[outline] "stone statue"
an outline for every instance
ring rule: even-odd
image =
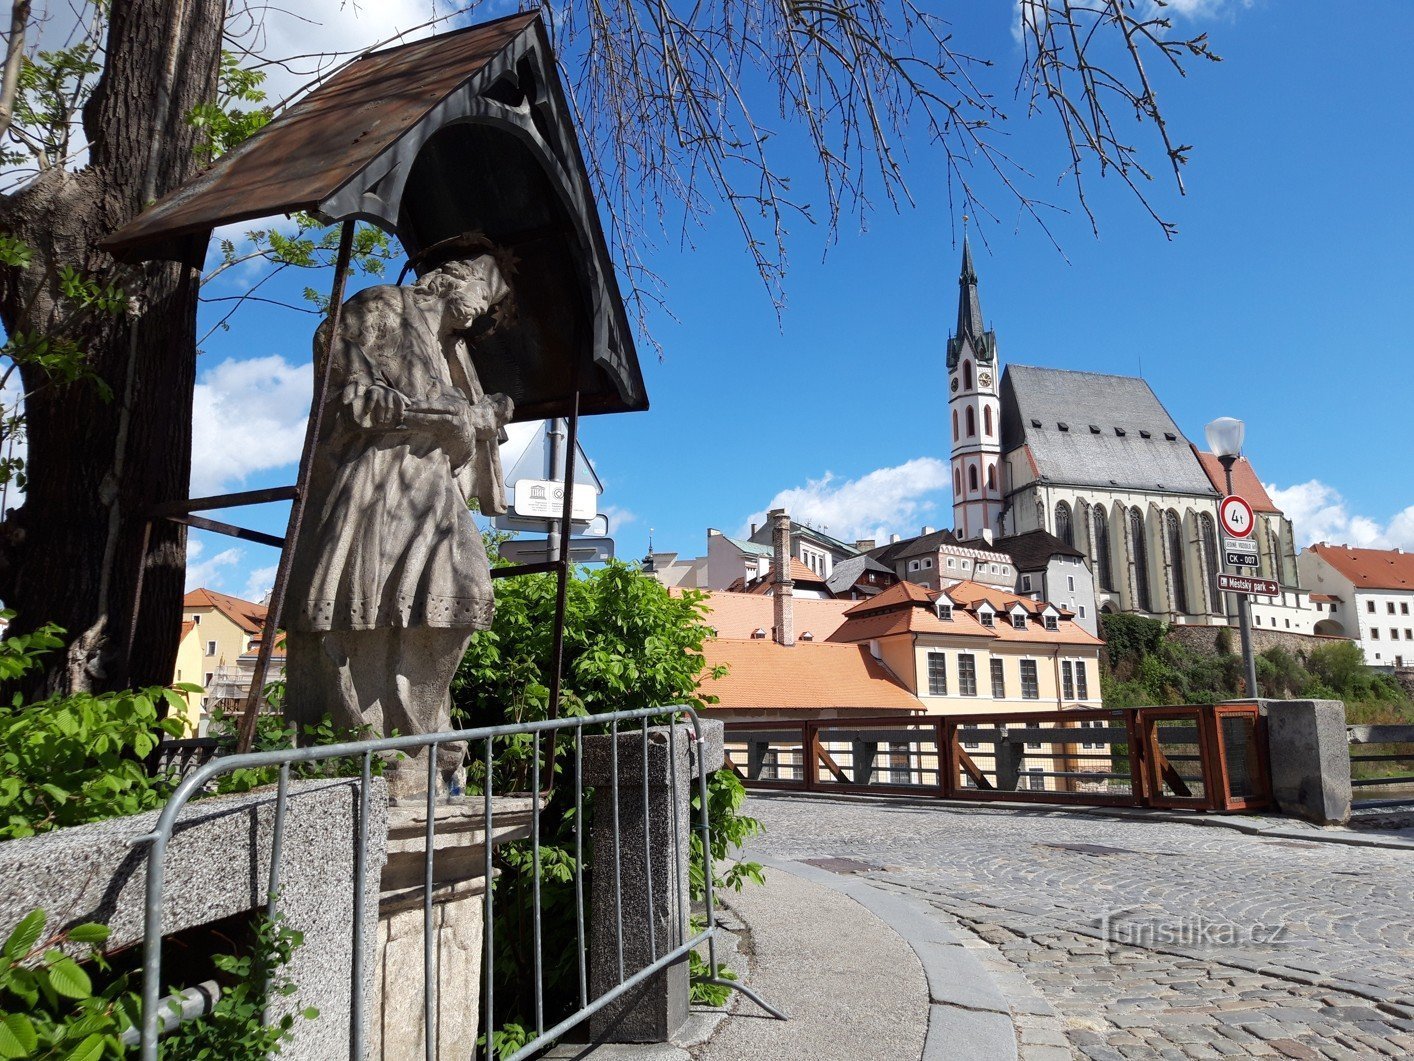
[[[315,338],[316,367],[332,358],[320,433],[316,443],[303,523],[295,543],[285,613],[287,656],[286,718],[304,725],[328,716],[340,727],[371,726],[374,735],[431,733],[450,729],[449,686],[474,631],[491,625],[493,598],[487,555],[467,502],[475,500],[484,514],[506,511],[498,440],[514,409],[507,395],[484,395],[470,357],[465,333],[480,321],[483,328],[509,307],[507,281],[493,254],[443,263],[409,287],[386,285],[362,290],[344,303],[338,337],[331,342],[327,320]],[[426,759],[403,758],[390,781],[394,795],[426,791]],[[445,778],[460,765],[462,747],[439,749],[438,770]]]

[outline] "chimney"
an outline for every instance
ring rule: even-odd
[[[876,547],[876,539],[862,539],[856,540],[855,545],[856,550],[860,552],[868,552],[872,550]]]
[[[778,644],[789,647],[795,643],[793,623],[793,582],[791,578],[791,522],[785,509],[774,509],[767,515],[772,527],[774,590],[773,589],[774,638]]]
[[[984,528],[980,531],[979,535],[983,541],[990,545],[994,540],[994,531],[990,528]]]
[[[934,533],[935,529],[934,527],[927,525],[923,525],[921,529],[921,534],[926,536],[927,535]]]
[[[890,535],[889,543],[892,544],[898,543],[900,540],[900,534],[894,533]]]
[[[754,522],[750,522],[750,537],[754,537],[757,532],[758,528],[758,524]]]

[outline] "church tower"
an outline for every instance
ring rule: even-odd
[[[997,532],[1003,503],[1001,456],[999,385],[995,334],[984,327],[970,245],[965,236],[959,287],[957,332],[948,339],[947,353],[954,504],[954,531],[961,538],[977,538],[986,530]]]

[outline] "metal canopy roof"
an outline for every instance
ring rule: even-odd
[[[578,144],[543,25],[535,13],[524,13],[363,56],[337,73],[191,182],[162,199],[103,241],[104,248],[126,263],[165,257],[200,267],[214,226],[303,209],[329,224],[359,218],[396,235],[411,258],[446,239],[473,232],[510,251],[518,265],[510,280],[516,303],[516,322],[471,345],[485,391],[507,393],[515,400],[517,421],[569,415],[576,388],[584,414],[640,410],[648,404],[637,356]]]

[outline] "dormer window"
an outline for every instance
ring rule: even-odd
[[[1149,439],[1152,437],[1150,431],[1145,430],[1141,430],[1139,433],[1142,439]]]
[[[1044,617],[1045,629],[1048,631],[1054,632],[1058,630],[1058,621],[1056,616],[1052,615],[1047,615]]]
[[[939,603],[937,607],[938,619],[945,621],[952,621],[952,606],[949,604]]]
[[[1126,436],[1126,430],[1120,427],[1115,427],[1114,430],[1116,436],[1121,438]]]
[[[1024,612],[1017,612],[1011,616],[1013,628],[1024,632],[1027,628],[1027,619]]]
[[[751,639],[764,639],[767,635],[765,630],[761,628],[757,628],[752,632]]]
[[[978,618],[981,624],[986,627],[992,627],[994,624],[994,614],[989,610],[983,610],[978,612]]]

